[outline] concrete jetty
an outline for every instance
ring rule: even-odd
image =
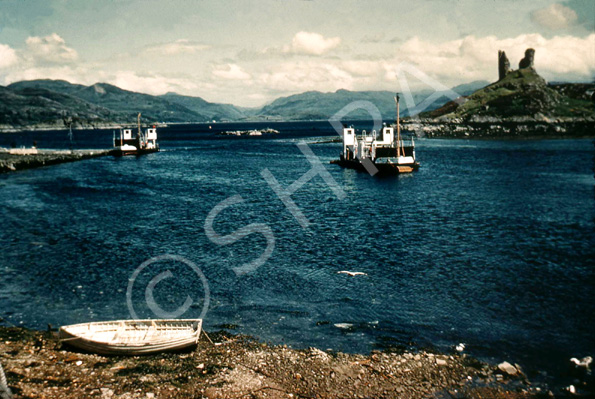
[[[111,154],[111,150],[98,149],[90,150],[43,150],[32,148],[27,149],[21,148],[15,149],[0,149],[0,173],[8,172],[39,167],[44,166],[76,161],[104,156]]]

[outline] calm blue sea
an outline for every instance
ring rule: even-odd
[[[432,348],[448,352],[458,343],[466,343],[466,352],[487,360],[517,362],[530,371],[545,371],[552,377],[561,376],[569,358],[595,354],[595,206],[592,140],[490,141],[418,139],[416,152],[422,168],[415,174],[381,179],[328,164],[341,151],[338,143],[317,143],[334,137],[329,123],[313,123],[224,124],[169,127],[159,130],[162,152],[141,157],[102,158],[0,175],[0,316],[12,324],[44,329],[49,322],[53,325],[131,317],[131,308],[140,317],[155,317],[155,309],[174,314],[185,302],[189,307],[181,317],[199,317],[204,303],[206,285],[191,265],[196,265],[208,283],[209,308],[204,319],[208,330],[227,326],[272,343],[356,352],[390,348]],[[291,199],[310,224],[304,229],[262,175],[267,169],[284,189],[308,172],[312,166],[296,144],[306,142],[345,195],[341,200],[320,175],[296,184]],[[33,140],[46,149],[70,146],[65,131],[0,135],[0,145],[30,145]],[[112,131],[74,131],[77,148],[105,148],[111,145]],[[217,131],[255,127],[274,127],[282,132],[277,136],[245,138],[216,136]],[[267,247],[272,250],[265,263],[238,277],[234,269],[265,256]],[[204,226],[209,214],[217,239],[209,238]],[[368,275],[352,277],[336,273],[341,270],[360,271]],[[165,253],[178,256],[177,260],[154,260]]]

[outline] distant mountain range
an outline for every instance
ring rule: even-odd
[[[143,114],[143,119],[153,122],[161,121],[176,122],[183,122],[195,120],[205,120],[205,116],[197,113],[178,103],[156,96],[128,91],[106,83],[98,83],[91,86],[78,85],[59,80],[34,80],[14,83],[2,89],[2,101],[0,101],[0,125],[11,125],[15,127],[37,125],[45,125],[63,127],[65,119],[71,119],[77,126],[99,126],[108,124],[129,123],[134,122],[139,111]],[[9,100],[5,101],[6,96]]]
[[[245,111],[231,104],[223,104],[211,103],[199,97],[186,96],[173,93],[168,93],[158,97],[174,104],[180,105],[188,109],[198,115],[199,119],[189,119],[188,122],[197,121],[210,121],[214,120],[221,121],[235,121],[245,119],[247,116]]]
[[[263,107],[256,115],[262,118],[271,118],[283,120],[295,119],[300,120],[319,120],[328,119],[349,104],[356,101],[369,101],[377,107],[384,119],[393,119],[396,115],[396,107],[394,99],[395,92],[387,91],[357,91],[339,90],[333,93],[323,93],[316,91],[312,91],[286,97],[282,97]],[[478,89],[487,85],[488,81],[478,81],[456,87],[452,89],[462,96],[468,95]],[[370,116],[366,110],[361,109],[352,111],[347,117],[351,119],[370,119]],[[421,91],[412,94],[415,103],[419,104],[433,93],[433,91]],[[446,102],[448,98],[444,97],[437,100],[426,108],[435,110]],[[401,116],[408,115],[406,107],[401,106]]]
[[[34,80],[17,82],[4,87],[0,86],[0,130],[16,130],[32,128],[64,128],[70,123],[77,127],[100,127],[134,123],[138,112],[142,113],[142,120],[150,123],[161,122],[170,123],[224,121],[281,120],[323,120],[329,118],[351,102],[364,100],[372,102],[379,110],[384,119],[392,119],[395,114],[394,93],[387,91],[357,91],[339,90],[333,93],[325,93],[314,91],[280,98],[261,108],[243,108],[228,104],[211,103],[199,97],[186,96],[173,93],[157,96],[129,91],[107,83],[99,83],[89,86],[74,84],[61,80]],[[486,81],[478,81],[453,88],[460,95],[465,96],[486,85]],[[350,119],[370,119],[366,111],[358,110],[346,116]],[[412,93],[416,103],[421,102],[433,92]],[[426,108],[432,110],[442,105],[448,100],[442,97]],[[402,107],[402,115],[407,115],[406,108]]]

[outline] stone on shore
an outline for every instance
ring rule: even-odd
[[[505,361],[498,365],[499,370],[509,375],[514,376],[520,373],[519,372],[519,371],[515,366]]]

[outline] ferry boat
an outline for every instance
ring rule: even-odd
[[[344,127],[342,132],[343,140],[343,151],[340,155],[340,159],[331,161],[332,164],[337,164],[342,167],[365,171],[373,175],[394,175],[416,171],[419,167],[415,154],[415,144],[412,136],[409,144],[405,146],[400,132],[399,109],[399,99],[398,94],[395,98],[397,107],[396,138],[395,133],[395,127],[389,126],[383,126],[380,132],[373,131],[368,134],[365,130],[358,135],[353,127]]]
[[[120,130],[119,136],[117,139],[114,132],[113,146],[114,146],[112,153],[117,156],[132,155],[140,155],[159,151],[159,146],[157,142],[157,130],[155,126],[148,128],[143,131],[141,127],[140,121],[141,113],[138,114],[137,131],[135,135],[132,128],[125,128]]]

